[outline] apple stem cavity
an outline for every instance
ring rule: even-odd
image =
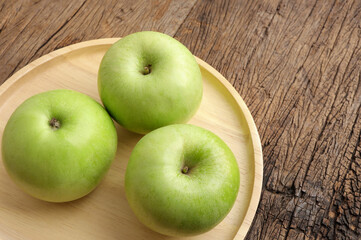
[[[146,66],[145,66],[143,71],[142,72],[143,75],[147,75],[151,73],[151,65],[150,64]]]
[[[52,118],[49,122],[50,127],[54,130],[56,130],[60,128],[60,121],[55,118]]]
[[[188,166],[184,166],[182,170],[183,175],[184,174],[187,174],[189,170],[189,167]]]

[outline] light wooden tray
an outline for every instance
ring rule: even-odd
[[[0,239],[63,239],[87,239],[174,239],[156,233],[146,228],[138,221],[128,205],[125,195],[124,184],[124,176],[128,159],[133,148],[141,136],[126,131],[116,123],[119,141],[116,157],[107,175],[98,187],[89,195],[73,202],[57,204],[44,202],[33,198],[22,192],[11,180],[0,163]],[[188,239],[243,239],[252,223],[258,204],[262,187],[263,165],[261,145],[258,133],[250,112],[241,97],[226,79],[219,73],[205,62],[197,58],[203,76],[204,94],[200,108],[195,116],[191,119],[190,123],[209,129],[222,138],[228,145],[236,156],[241,174],[241,182],[238,196],[235,205],[227,217],[217,226],[212,231]],[[64,88],[78,91],[88,95],[100,102],[97,89],[97,73],[100,62],[105,52],[117,39],[111,38],[88,41],[76,44],[57,50],[42,57],[31,63],[17,72],[0,87],[0,138],[11,114],[23,101],[33,95],[47,90]]]

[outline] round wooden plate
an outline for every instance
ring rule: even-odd
[[[98,187],[89,195],[73,202],[58,204],[44,202],[25,195],[11,180],[0,163],[0,239],[153,239],[174,239],[156,233],[146,228],[138,221],[128,205],[125,195],[124,186],[124,176],[128,159],[133,148],[141,136],[127,131],[116,123],[119,141],[116,157],[107,175]],[[202,73],[204,86],[204,94],[201,105],[196,115],[191,119],[190,123],[211,130],[225,141],[236,156],[241,174],[241,182],[238,196],[234,206],[226,218],[218,226],[206,233],[188,239],[243,239],[252,223],[259,201],[262,186],[263,166],[261,144],[255,124],[247,107],[237,92],[225,78],[208,64],[197,58]],[[33,95],[47,90],[64,88],[78,91],[88,95],[100,102],[97,89],[97,73],[100,62],[107,49],[118,39],[111,38],[88,41],[69,46],[50,53],[34,61],[17,72],[0,87],[0,131],[1,137],[8,119],[15,109],[26,99]]]

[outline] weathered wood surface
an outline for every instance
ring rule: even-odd
[[[154,30],[167,33],[184,43],[193,53],[210,64],[223,74],[240,93],[253,115],[262,140],[264,159],[264,187],[258,211],[247,239],[361,239],[361,41],[361,0],[333,1],[329,0],[319,1],[268,0],[262,1],[231,0],[204,1],[200,0],[184,1],[25,1],[1,1],[0,3],[0,84],[19,69],[40,56],[67,45],[85,40],[108,37],[120,37],[139,30]]]

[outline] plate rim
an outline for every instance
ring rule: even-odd
[[[252,116],[247,106],[241,96],[227,79],[213,67],[201,59],[195,56],[197,63],[207,70],[210,73],[217,78],[221,84],[225,87],[235,100],[243,113],[250,132],[254,158],[254,175],[252,192],[248,208],[239,229],[233,239],[244,239],[248,232],[248,231],[252,224],[259,204],[262,190],[263,180],[263,162],[262,145],[256,125]],[[69,45],[46,54],[31,62],[16,72],[0,85],[0,97],[19,80],[25,75],[39,66],[45,63],[70,52],[84,48],[105,45],[111,45],[121,38],[101,38],[81,42]]]

